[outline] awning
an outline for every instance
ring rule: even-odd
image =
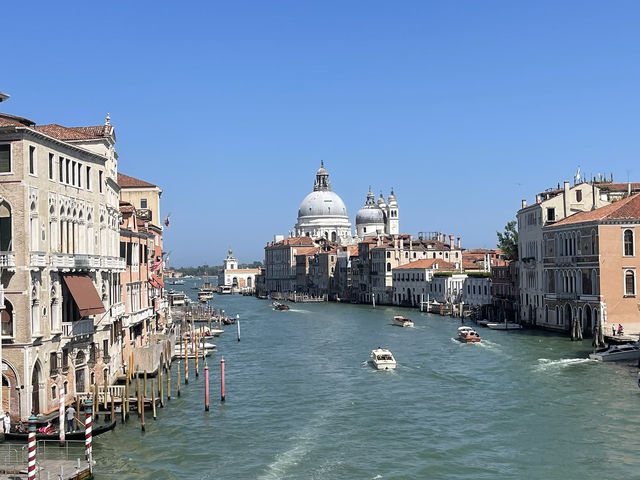
[[[160,286],[158,287],[164,288],[164,282],[161,277],[157,276],[155,273],[152,275],[152,279]]]
[[[98,293],[91,279],[86,275],[64,275],[63,278],[73,297],[79,310],[81,316],[86,316],[105,313],[106,311]]]

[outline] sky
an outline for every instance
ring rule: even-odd
[[[396,191],[401,233],[439,231],[461,237],[463,248],[496,247],[496,232],[514,218],[522,199],[533,201],[536,194],[572,178],[579,167],[583,176],[613,173],[615,181],[639,180],[640,3],[632,1],[357,1],[328,1],[38,2],[10,2],[3,6],[3,60],[0,70],[0,91],[12,96],[0,109],[35,121],[70,126],[103,124],[107,111],[116,130],[119,171],[162,187],[161,211],[172,216],[163,240],[172,266],[219,265],[230,247],[241,263],[263,259],[266,242],[293,229],[301,200],[312,190],[315,173],[323,159],[334,190],[345,201],[352,224],[370,186],[376,195]]]

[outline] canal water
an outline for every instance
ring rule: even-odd
[[[146,433],[141,434],[137,417],[94,440],[97,479],[496,479],[591,479],[640,477],[640,396],[635,367],[627,364],[602,364],[587,360],[591,341],[573,342],[566,338],[535,331],[504,332],[481,329],[482,344],[462,344],[454,339],[460,320],[396,308],[343,304],[292,304],[291,311],[273,311],[270,302],[251,297],[215,295],[213,303],[228,314],[240,316],[241,342],[237,341],[236,326],[227,326],[223,335],[215,340],[217,351],[209,360],[211,387],[211,410],[204,412],[204,371],[196,378],[191,363],[189,385],[182,384],[180,399],[175,396],[176,363],[172,364],[173,396],[159,412],[156,422],[147,414]],[[371,349],[381,346],[391,349],[399,363],[396,371],[376,371],[367,363]],[[415,328],[391,326],[391,317],[398,312],[413,318]],[[220,403],[220,360],[223,355],[226,363],[226,403]]]

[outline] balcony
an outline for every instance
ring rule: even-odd
[[[136,210],[137,217],[143,221],[152,222],[153,218],[152,217],[152,210],[148,209],[143,209],[141,208]]]
[[[136,325],[140,323],[145,320],[154,316],[154,311],[153,307],[147,307],[132,313],[123,316],[123,327],[128,327]]]
[[[125,306],[124,302],[117,302],[119,303],[114,303],[111,309],[111,313],[112,317],[121,317],[125,312]]]
[[[124,271],[126,268],[126,259],[119,257],[105,256],[101,256],[101,268],[107,269],[122,270]]]
[[[99,255],[92,255],[78,254],[74,255],[75,259],[75,264],[77,268],[86,268],[95,269],[101,267],[101,260]]]
[[[86,335],[92,335],[95,331],[93,319],[85,319],[77,321],[69,322],[63,322],[62,325],[63,336],[69,338]]]
[[[14,252],[10,251],[3,251],[1,252],[0,253],[0,267],[4,268],[9,267],[14,267],[16,266],[15,261],[15,256]]]
[[[168,308],[168,300],[164,299],[160,299],[158,302],[157,306],[157,310],[160,311],[166,311]]]
[[[77,254],[51,253],[51,265],[53,268],[97,269],[106,269],[125,270],[125,259],[118,257],[104,256],[92,254]]]
[[[46,267],[47,263],[46,254],[45,252],[32,252],[30,255],[30,259],[29,264],[31,267],[42,268]]]

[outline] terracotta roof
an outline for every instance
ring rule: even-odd
[[[318,252],[318,247],[300,247],[296,249],[296,255],[312,255]]]
[[[4,113],[0,113],[0,127],[10,126],[21,127],[27,126],[28,127],[32,127],[36,124],[34,122],[26,118]]]
[[[298,246],[296,245],[305,246],[303,245],[311,246],[313,245],[313,241],[311,237],[304,236],[300,237],[291,237],[281,240],[281,241],[268,244],[268,246]]]
[[[600,189],[605,191],[626,192],[628,189],[629,183],[624,183],[602,183],[597,185]],[[631,182],[631,187],[632,191],[636,191],[640,190],[640,182]]]
[[[397,267],[395,267],[394,270],[403,269],[429,269],[436,268],[442,270],[446,270],[455,269],[455,264],[439,259],[422,259]]]
[[[620,219],[640,219],[640,194],[636,194],[631,196],[610,204],[591,211],[577,213],[555,223],[552,227],[563,225],[596,221]]]
[[[35,126],[34,129],[40,132],[60,140],[66,141],[83,140],[87,140],[99,138],[110,135],[113,127],[110,125],[92,126],[84,127],[66,127],[56,124],[48,124],[44,125]]]
[[[128,188],[145,187],[156,187],[158,186],[147,182],[118,172],[117,177],[117,182],[120,187]]]

